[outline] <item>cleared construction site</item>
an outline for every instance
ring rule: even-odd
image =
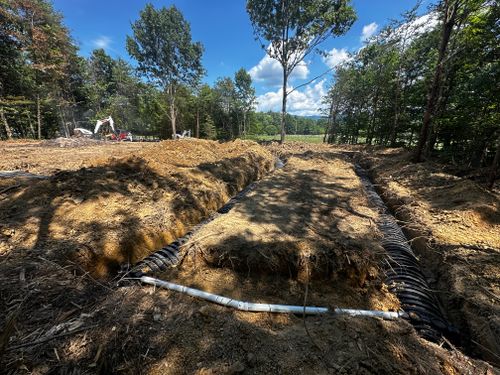
[[[496,374],[500,365],[500,201],[498,195],[469,180],[455,176],[430,163],[408,164],[405,150],[298,143],[219,142],[190,139],[152,143],[111,143],[82,138],[70,141],[14,142],[0,144],[0,318],[6,322],[0,338],[0,354],[6,373],[245,374],[292,373],[325,374]]]

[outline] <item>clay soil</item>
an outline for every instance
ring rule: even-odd
[[[256,187],[230,211],[207,225],[182,249],[183,263],[157,277],[248,301],[389,310],[398,310],[398,300],[387,291],[381,266],[383,251],[375,224],[378,214],[369,203],[354,171],[352,157],[344,149],[296,143],[263,146],[243,141],[224,143],[191,140],[148,144],[53,144],[1,144],[0,170],[16,170],[43,176],[19,175],[0,178],[0,353],[3,372],[10,374],[88,373],[163,374],[292,374],[495,374],[494,366],[466,355],[459,349],[441,346],[420,338],[408,322],[341,316],[308,317],[234,311],[172,292],[130,283],[117,285],[119,266],[133,263],[172,240],[209,215],[250,182],[258,180]],[[282,169],[274,169],[276,155],[287,163]],[[483,280],[484,274],[478,272],[476,280]],[[481,244],[491,252],[492,244]],[[441,216],[445,210],[435,208]]]

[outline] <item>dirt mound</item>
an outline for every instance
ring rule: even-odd
[[[48,179],[26,184],[8,193],[8,198],[0,202],[0,222],[8,223],[9,230],[17,233],[1,244],[0,251],[7,252],[15,248],[43,248],[59,257],[72,259],[97,276],[101,277],[117,270],[119,264],[129,262],[133,263],[181,235],[191,226],[221,206],[235,192],[267,173],[273,163],[273,157],[254,142],[236,142],[223,144],[207,141],[188,140],[163,142],[127,157],[95,159],[89,167],[73,171],[58,172]]]
[[[150,147],[154,147],[155,144],[146,143],[114,142],[103,142],[77,147],[66,148],[55,145],[50,146],[50,141],[26,142],[19,142],[5,141],[0,143],[0,152],[3,156],[0,159],[0,170],[15,170],[46,175],[52,174],[62,170],[75,170],[85,167],[92,166],[96,158],[106,159],[110,157],[126,157],[136,152],[141,152]]]
[[[89,146],[94,146],[103,145],[107,143],[107,142],[99,140],[89,138],[81,137],[75,137],[67,138],[63,137],[59,137],[54,139],[42,141],[39,145],[41,147],[58,147],[71,148]]]
[[[497,194],[489,191],[472,181],[445,173],[446,166],[427,162],[418,164],[409,163],[409,154],[402,150],[364,149],[358,160],[370,169],[374,179],[385,199],[403,223],[407,234],[412,240],[412,246],[420,257],[432,287],[436,289],[450,321],[462,330],[463,338],[463,345],[472,353],[500,366],[500,304],[500,200]]]
[[[245,273],[276,273],[306,281],[308,273],[313,278],[330,278],[340,274],[347,275],[354,284],[364,285],[366,280],[377,275],[372,265],[377,263],[376,256],[382,252],[380,245],[376,240],[379,235],[373,223],[377,214],[368,207],[366,198],[352,193],[361,188],[359,180],[352,170],[352,165],[328,153],[321,156],[310,155],[306,153],[289,156],[286,166],[260,182],[255,190],[229,213],[221,216],[201,230],[193,240],[202,249],[198,254],[208,263],[217,267],[230,267]]]

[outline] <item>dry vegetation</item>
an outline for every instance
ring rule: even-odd
[[[78,145],[2,144],[0,152],[9,156],[0,162],[0,169],[43,174],[49,178],[18,177],[0,178],[0,317],[4,325],[0,337],[0,352],[6,373],[127,373],[266,374],[270,373],[341,374],[493,374],[496,370],[485,362],[465,356],[459,349],[447,349],[421,339],[408,322],[329,316],[307,318],[235,311],[171,292],[135,284],[118,287],[111,278],[123,263],[136,261],[182,233],[214,211],[251,181],[260,180],[255,189],[229,212],[204,227],[183,249],[187,255],[181,265],[158,276],[164,279],[249,301],[396,310],[399,302],[387,290],[380,266],[383,253],[375,224],[377,212],[372,209],[353,170],[352,150],[296,143],[263,147],[248,141],[221,143],[191,140],[153,144]],[[484,257],[484,267],[461,268],[465,263],[450,256],[445,259],[456,267],[443,268],[443,278],[472,279],[498,296],[498,260]],[[476,232],[487,229],[486,243],[466,242],[482,248],[476,254],[498,254],[497,222],[493,221],[499,198],[477,195],[475,203],[491,216],[474,215]],[[384,177],[375,164],[383,160],[394,169],[405,164],[397,155],[374,155],[370,164],[377,179]],[[457,316],[470,322],[472,310],[456,309]],[[286,161],[285,168],[274,170],[274,154]],[[425,195],[411,197],[422,204],[403,206],[425,208]],[[400,184],[418,180],[418,175],[412,171]],[[447,215],[447,209],[435,205],[433,215]],[[436,277],[437,271],[424,261],[425,270]],[[474,350],[474,356],[496,361]],[[470,301],[471,296],[465,293],[462,300]],[[491,302],[488,309],[498,308]]]

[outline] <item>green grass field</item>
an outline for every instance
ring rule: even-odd
[[[286,135],[285,141],[298,141],[312,143],[323,143],[323,135]],[[279,141],[281,135],[248,135],[243,139],[248,139],[258,141],[273,141],[271,140]]]

